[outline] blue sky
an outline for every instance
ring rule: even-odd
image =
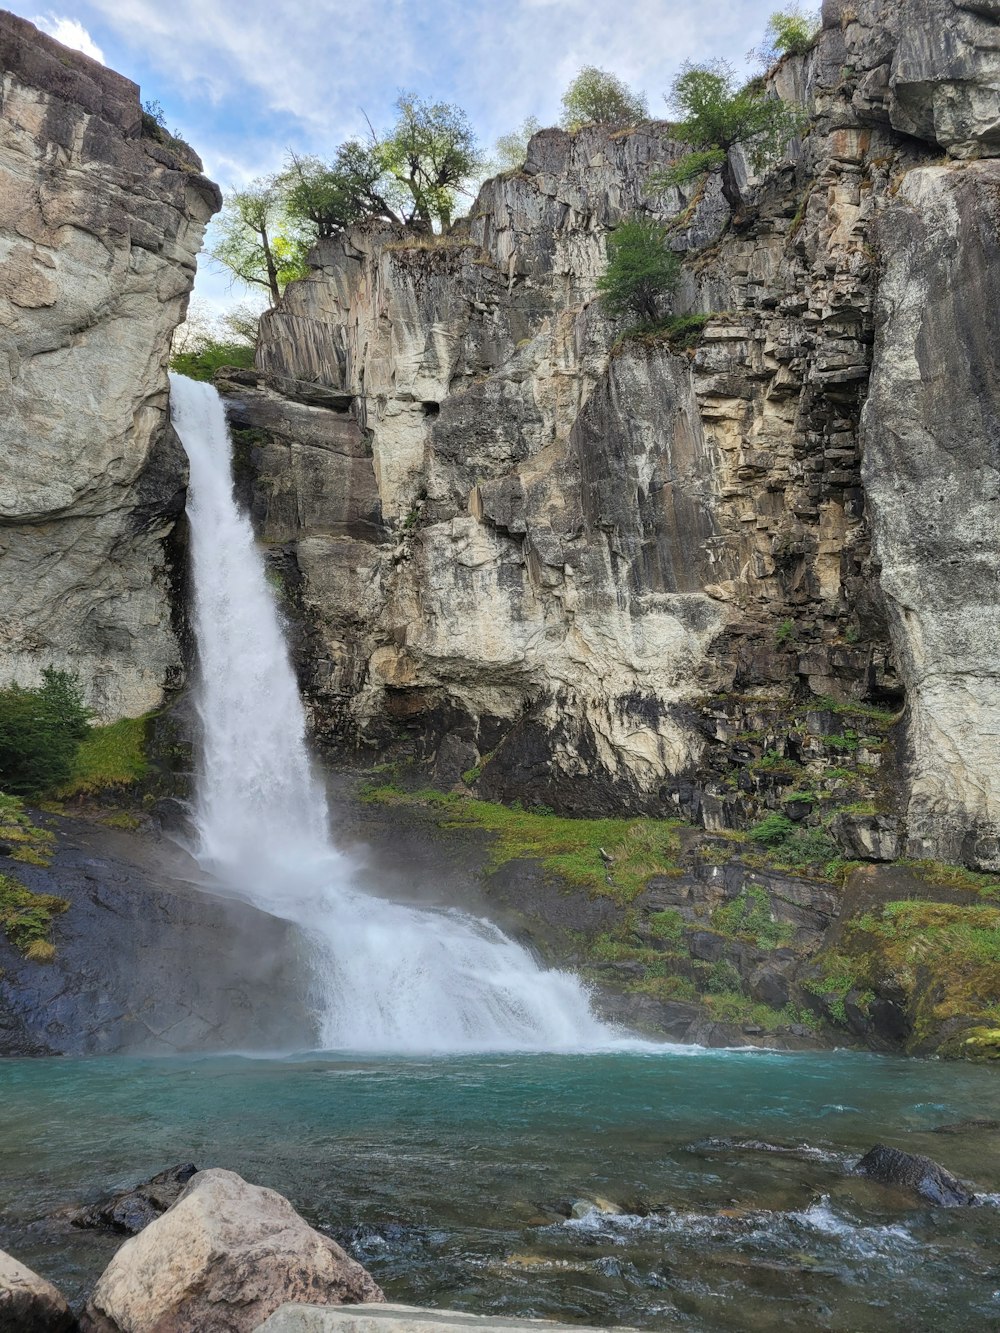
[[[324,155],[347,137],[365,132],[364,112],[379,130],[392,122],[392,105],[400,89],[459,104],[468,112],[485,146],[533,114],[545,125],[557,123],[562,91],[582,65],[594,63],[647,93],[651,114],[667,114],[662,95],[682,61],[725,56],[741,68],[748,49],[761,43],[768,16],[782,0],[472,0],[202,0],[55,0],[53,7],[7,1],[9,8],[92,55],[141,84],[143,99],[160,101],[168,123],[200,152],[208,174],[226,188],[278,169],[287,148]],[[203,262],[196,289],[215,307],[243,296]]]

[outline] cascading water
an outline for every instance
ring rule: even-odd
[[[305,719],[276,608],[248,518],[239,512],[233,496],[229,438],[223,403],[212,386],[171,375],[171,417],[191,463],[188,505],[194,572],[194,621],[199,659],[197,705],[201,723],[201,762],[195,806],[196,856],[206,872],[260,908],[298,924],[313,944],[321,999],[321,1043],[325,1048],[397,1051],[575,1049],[608,1046],[615,1038],[592,1014],[584,988],[571,974],[540,969],[528,953],[494,926],[455,910],[420,909],[374,897],[359,885],[360,870],[331,846],[326,798],[312,771],[306,740]]]

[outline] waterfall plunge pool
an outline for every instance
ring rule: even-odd
[[[978,1127],[940,1135],[934,1128],[973,1117],[1000,1122],[1000,1085],[993,1070],[844,1052],[830,1055],[690,1050],[683,1052],[397,1058],[315,1054],[290,1058],[4,1060],[0,1096],[4,1141],[0,1245],[80,1298],[123,1238],[73,1229],[58,1213],[181,1161],[225,1167],[286,1194],[312,1223],[332,1231],[368,1266],[391,1299],[489,1312],[658,1328],[889,1330],[1000,1328],[1000,1208],[988,1196],[1000,1189],[1000,1132]],[[938,1210],[846,1174],[852,1162],[881,1140],[934,1157],[987,1194],[982,1207]],[[696,1144],[710,1136],[810,1147],[796,1156]],[[622,1215],[562,1216],[574,1202],[601,1197],[620,1206]]]

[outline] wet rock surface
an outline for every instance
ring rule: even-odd
[[[235,900],[198,890],[198,869],[170,842],[73,820],[59,821],[58,849],[52,867],[12,866],[19,880],[38,892],[55,892],[71,904],[54,925],[55,959],[47,963],[31,962],[0,936],[0,1053],[5,1055],[108,1054],[124,1050],[161,1054],[198,1050],[301,1048],[313,1045],[315,1025],[305,992],[300,940],[290,926]]]
[[[977,1203],[976,1195],[948,1171],[930,1158],[878,1144],[861,1159],[855,1169],[858,1174],[887,1185],[912,1191],[930,1202],[943,1207],[969,1206]]]
[[[194,1164],[189,1163],[166,1169],[148,1180],[79,1211],[71,1219],[73,1225],[82,1229],[99,1228],[134,1236],[174,1204],[198,1169]]]

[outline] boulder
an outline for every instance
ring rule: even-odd
[[[977,1202],[976,1195],[944,1168],[930,1158],[877,1144],[865,1155],[855,1168],[855,1173],[884,1184],[912,1191],[931,1202],[944,1207],[971,1205]]]
[[[189,1163],[169,1168],[131,1189],[117,1193],[76,1213],[71,1219],[74,1226],[87,1229],[102,1228],[128,1235],[136,1235],[175,1203],[198,1169],[194,1164]]]
[[[0,1327],[7,1333],[61,1333],[76,1327],[76,1321],[65,1300],[53,1285],[5,1252],[0,1251]]]
[[[250,1333],[283,1303],[298,1302],[327,1305],[384,1301],[382,1292],[366,1270],[330,1239],[311,1228],[284,1197],[271,1190],[251,1185],[232,1172],[212,1168],[194,1175],[175,1204],[120,1248],[98,1282],[81,1321],[85,1333]]]

